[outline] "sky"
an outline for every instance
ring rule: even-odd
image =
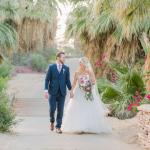
[[[67,18],[69,14],[70,10],[71,12],[71,7],[72,6],[68,5],[59,4],[60,12],[58,10],[58,22],[57,26],[56,39],[58,46],[59,47],[63,46],[62,45],[63,42],[64,44],[65,36],[65,31]]]
[[[67,41],[67,43],[64,43],[65,39],[65,31],[67,18],[69,14],[69,13],[71,10],[71,5],[67,4],[63,5],[65,4],[59,3],[59,7],[60,11],[58,11],[57,23],[57,27],[56,36],[55,38],[58,48],[62,48],[64,45],[65,44],[73,46],[72,41],[72,40]],[[36,4],[38,0],[33,0],[34,5],[36,5]]]

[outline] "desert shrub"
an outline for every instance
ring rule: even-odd
[[[56,59],[56,49],[54,48],[49,48],[51,49],[46,49],[37,51],[37,53],[43,56],[47,62],[48,63],[53,63]]]
[[[111,115],[116,117],[120,119],[125,119],[133,117],[136,113],[131,111],[128,111],[128,106],[133,102],[133,98],[135,95],[135,94],[137,91],[141,93],[141,96],[144,96],[146,92],[145,87],[145,85],[143,79],[143,75],[138,71],[133,68],[129,68],[129,67],[117,64],[113,64],[113,62],[110,66],[115,73],[116,77],[115,78],[115,82],[112,82],[108,80],[105,78],[98,79],[98,89],[102,96],[102,100],[106,103],[112,104],[111,105]]]
[[[14,53],[12,57],[12,64],[18,66],[29,66],[30,64],[30,56],[31,54],[30,53],[18,52],[16,53]]]
[[[47,63],[45,59],[42,55],[38,54],[33,54],[31,57],[31,64],[32,68],[40,72],[43,71],[45,71],[47,66]]]
[[[0,77],[0,94],[2,92],[6,89],[7,85],[8,78],[6,78]]]
[[[44,65],[47,64],[47,67],[49,63],[53,63],[56,59],[56,49],[54,48],[49,48],[51,49],[38,50],[35,52],[30,52],[26,53],[22,52],[14,53],[12,59],[12,64],[18,66],[29,66],[38,71],[44,71],[45,69]],[[41,60],[41,64],[40,62]]]
[[[8,61],[4,61],[0,66],[0,77],[6,78],[4,77],[9,77],[13,68],[10,62]]]
[[[14,112],[13,112],[11,107],[10,106],[8,102],[8,100],[9,102],[8,97],[5,92],[1,92],[0,95],[0,130],[1,132],[8,131],[15,123],[16,125],[15,116]]]
[[[4,61],[2,65],[0,65],[0,130],[1,132],[8,131],[11,127],[14,123],[15,125],[15,116],[12,110],[11,109],[9,102],[9,99],[6,93],[7,83],[8,80],[11,72],[12,70],[12,65],[8,62]]]

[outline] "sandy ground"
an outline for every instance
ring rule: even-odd
[[[17,115],[17,119],[19,120],[18,124],[14,127],[11,133],[0,134],[0,150],[143,150],[137,143],[137,126],[136,128],[137,121],[136,117],[132,119],[126,120],[119,120],[115,118],[108,118],[109,123],[112,127],[113,131],[109,134],[98,134],[100,135],[92,134],[84,134],[80,135],[70,134],[65,134],[59,135],[54,132],[49,131],[48,124],[49,126],[48,107],[48,102],[44,98],[43,89],[45,74],[32,73],[28,73],[24,74],[21,73],[16,76],[12,78],[12,79],[9,83],[9,92],[15,92],[16,98],[14,105],[15,110]],[[77,65],[77,59],[71,59],[66,62],[70,66],[71,74],[71,79],[75,69]]]

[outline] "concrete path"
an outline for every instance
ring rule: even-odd
[[[98,135],[92,134],[84,134],[80,135],[70,134],[65,134],[59,135],[49,130],[48,102],[44,99],[43,94],[43,89],[45,74],[19,74],[13,78],[9,83],[9,90],[16,92],[16,100],[14,104],[14,107],[17,114],[17,119],[21,120],[14,129],[12,133],[0,134],[0,150],[142,150],[136,143],[136,138],[135,134],[136,130],[136,119],[121,121],[117,120],[119,119],[111,118],[109,120],[111,125],[113,129],[113,133],[109,134],[102,134]],[[70,67],[71,73],[71,77],[77,65],[77,59],[67,60],[67,63]]]

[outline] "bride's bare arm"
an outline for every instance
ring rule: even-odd
[[[73,78],[72,87],[72,88],[70,92],[70,98],[73,98],[74,96],[74,89],[76,85],[77,81],[77,75],[76,71]]]
[[[72,87],[72,92],[73,92],[77,82],[77,73],[76,71],[73,78]]]
[[[90,77],[92,81],[93,84],[97,83],[96,82],[96,78],[94,72],[91,70],[89,70]]]

